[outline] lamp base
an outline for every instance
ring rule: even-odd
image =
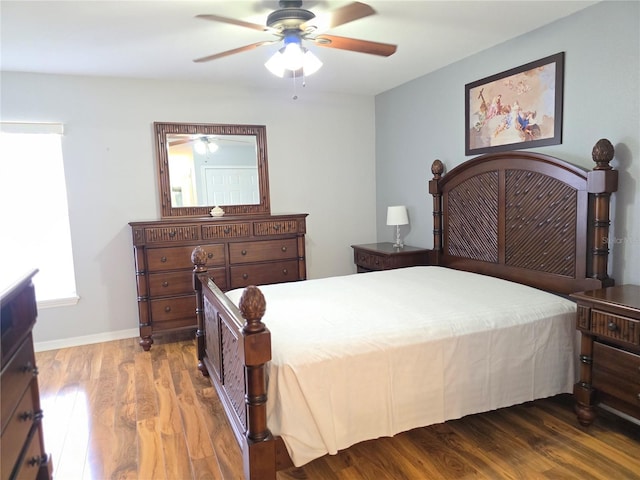
[[[400,226],[398,225],[396,225],[396,240],[394,244],[393,245],[394,248],[403,248],[404,246],[403,242],[401,241],[400,234]]]

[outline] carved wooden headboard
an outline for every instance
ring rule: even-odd
[[[429,192],[433,195],[434,247],[436,264],[503,278],[550,291],[564,294],[612,285],[613,281],[607,274],[610,194],[617,190],[617,173],[610,165],[614,152],[610,141],[601,139],[591,153],[596,166],[589,171],[553,157],[535,153],[516,151],[482,155],[457,166],[445,175],[442,162],[436,160],[432,166],[433,179],[429,183]]]

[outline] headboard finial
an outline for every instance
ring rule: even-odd
[[[444,166],[442,162],[438,159],[436,159],[432,164],[431,171],[434,176],[435,179],[439,179],[444,171]]]
[[[592,153],[592,158],[595,163],[596,161],[596,167],[594,167],[594,170],[611,170],[612,168],[609,162],[613,159],[614,155],[614,148],[609,140],[603,138],[598,141],[593,148]]]

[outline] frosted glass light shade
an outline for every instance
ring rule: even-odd
[[[290,43],[279,50],[265,63],[265,67],[273,74],[279,77],[284,77],[287,72],[295,72],[302,70],[303,76],[308,76],[319,70],[323,64],[311,51],[295,43]]]

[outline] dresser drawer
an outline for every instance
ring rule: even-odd
[[[254,223],[254,234],[257,236],[279,235],[288,234],[293,234],[298,233],[298,222],[295,220],[277,220],[275,221],[263,221]]]
[[[191,256],[194,246],[190,246],[159,248],[153,248],[147,249],[147,265],[149,272],[179,269],[192,269],[193,265],[191,261]],[[225,263],[225,251],[224,244],[214,244],[210,245],[203,245],[202,247],[207,253],[207,266],[223,266]]]
[[[592,383],[594,388],[613,396],[640,409],[640,356],[632,353],[597,342],[595,342],[593,349]]]
[[[195,327],[197,323],[196,314],[195,315],[196,307],[195,294],[193,295],[167,298],[165,299],[155,299],[150,301],[151,313],[151,318],[154,329],[173,329],[182,326],[187,327],[192,325]]]
[[[243,242],[231,243],[229,246],[230,264],[234,264],[286,259],[297,258],[297,241],[294,237],[289,239],[248,242]]]
[[[3,371],[0,383],[0,391],[2,394],[2,401],[0,402],[1,416],[1,427],[3,431],[24,392],[28,387],[31,381],[36,375],[35,360],[33,346],[32,335],[29,333],[26,340],[20,346],[17,352],[11,359]]]
[[[199,240],[200,226],[198,225],[188,225],[182,226],[173,225],[169,226],[148,227],[144,229],[145,235],[145,240],[148,244],[159,243],[193,241]]]
[[[26,450],[21,462],[17,467],[15,476],[13,477],[17,480],[35,480],[42,477],[41,466],[46,465],[51,459],[42,451],[38,431],[34,429],[29,439],[29,442]],[[38,426],[42,423],[38,421]],[[52,470],[46,470],[49,472]]]
[[[149,275],[149,293],[151,297],[168,296],[174,295],[189,294],[194,293],[193,284],[193,271],[178,271],[180,272],[158,273],[153,273]],[[221,290],[225,290],[227,286],[226,283],[226,272],[224,268],[212,268],[207,271],[209,276]]]
[[[33,395],[36,390],[34,386],[34,391],[30,387],[22,395],[16,408],[2,433],[0,443],[2,455],[1,478],[4,479],[9,478],[14,465],[17,461],[21,451],[28,436],[37,414],[39,419],[40,413],[34,411]]]
[[[367,270],[385,270],[391,268],[391,262],[389,258],[381,255],[376,255],[371,253],[359,251],[355,253],[355,262],[358,267],[361,267]]]
[[[248,237],[250,233],[250,223],[232,223],[230,224],[208,224],[202,226],[202,240],[222,238],[235,238]]]
[[[640,321],[633,319],[601,311],[596,309],[592,309],[590,331],[597,335],[640,346]]]
[[[260,285],[293,281],[299,280],[297,259],[289,261],[276,262],[254,265],[250,265],[234,266],[230,267],[231,277],[231,289],[240,288],[250,285]]]

